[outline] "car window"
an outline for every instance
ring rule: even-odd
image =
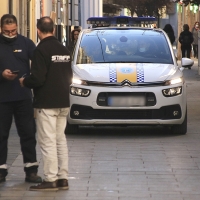
[[[153,30],[144,31],[128,30],[108,30],[104,31],[92,31],[83,35],[78,51],[77,64],[98,63],[100,62],[111,63],[123,62],[136,63],[140,62],[145,63],[160,63],[173,64],[173,62],[169,46],[165,37],[161,32],[153,32]]]

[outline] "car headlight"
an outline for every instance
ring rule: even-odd
[[[89,96],[91,91],[87,89],[84,89],[71,86],[70,89],[70,94],[73,95],[85,97]]]
[[[86,81],[81,80],[79,79],[73,78],[72,81],[72,83],[82,85],[87,85]]]
[[[180,78],[169,80],[165,82],[165,85],[171,85],[181,83],[183,83],[183,79],[181,76]]]
[[[180,86],[178,87],[170,88],[162,90],[163,95],[166,97],[170,97],[180,95],[182,92],[182,87]]]

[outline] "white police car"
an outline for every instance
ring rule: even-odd
[[[179,67],[168,37],[163,30],[143,27],[117,26],[115,27],[100,27],[84,30],[80,33],[79,38],[74,53],[72,62],[73,76],[73,82],[70,89],[70,112],[68,116],[68,122],[67,131],[77,131],[79,126],[111,125],[161,125],[170,127],[171,133],[186,134],[187,130],[187,114],[186,85],[182,71],[183,67],[192,67],[193,61],[187,58],[182,58],[182,68]]]

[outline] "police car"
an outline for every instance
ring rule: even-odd
[[[125,125],[129,126],[136,125],[159,125],[169,127],[170,132],[178,134],[186,134],[187,130],[187,115],[186,84],[183,76],[182,69],[193,66],[193,60],[186,58],[182,58],[181,62],[181,66],[178,66],[169,38],[162,29],[152,28],[151,24],[155,24],[155,20],[151,18],[114,17],[116,18],[92,18],[87,19],[91,27],[81,32],[74,52],[72,61],[73,77],[73,82],[70,87],[70,111],[68,117],[68,121],[67,132],[76,132],[80,126],[90,126],[107,125],[105,126]]]

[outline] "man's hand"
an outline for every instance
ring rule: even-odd
[[[24,86],[23,82],[24,78],[20,78],[19,80],[21,87],[25,87]]]
[[[14,74],[10,71],[12,70],[6,69],[5,69],[2,74],[3,77],[8,80],[13,80],[19,75],[15,74]]]

